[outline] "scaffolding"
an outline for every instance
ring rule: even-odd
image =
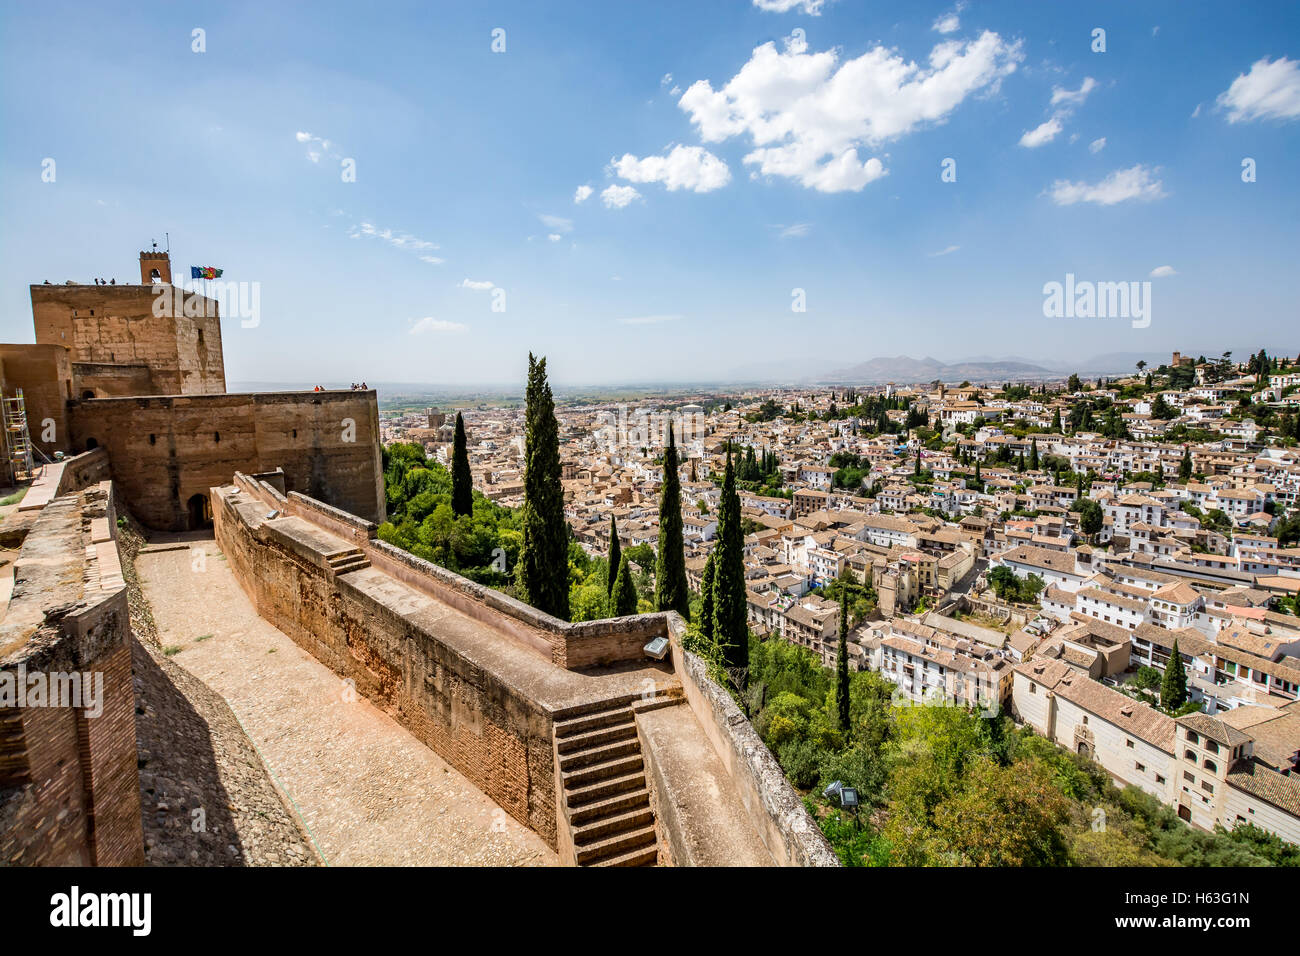
[[[34,477],[33,447],[29,435],[23,392],[20,387],[13,398],[3,398],[3,419],[6,449],[6,457],[11,485]]]

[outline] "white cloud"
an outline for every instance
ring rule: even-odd
[[[593,191],[592,187],[584,184],[579,186],[575,191],[574,200],[574,204],[581,204],[592,195]]]
[[[1059,87],[1054,87],[1049,105],[1056,106],[1063,104],[1073,107],[1082,105],[1086,100],[1088,96],[1097,86],[1097,82],[1091,77],[1085,77],[1079,89],[1074,91]]]
[[[1159,170],[1139,164],[1127,169],[1115,171],[1097,184],[1059,180],[1053,183],[1049,193],[1057,205],[1071,205],[1081,202],[1089,202],[1107,206],[1130,200],[1151,201],[1164,197],[1163,184],[1154,174]]]
[[[1054,115],[1034,129],[1023,133],[1018,145],[1028,148],[1036,148],[1053,140],[1063,129],[1060,116]]]
[[[783,239],[788,238],[802,238],[809,234],[811,227],[811,223],[798,223],[780,228],[779,237]]]
[[[1105,148],[1107,141],[1106,137],[1101,137],[1089,143],[1089,151],[1094,154],[1098,153]]]
[[[572,231],[573,227],[573,223],[572,219],[546,214],[540,214],[538,218],[545,225],[551,229],[563,233],[567,233]]]
[[[752,0],[754,7],[767,12],[785,13],[797,8],[802,8],[803,13],[810,16],[819,16],[825,0]]]
[[[618,319],[620,324],[631,325],[637,325],[656,324],[680,320],[681,316],[676,314],[667,314],[665,315],[651,315],[638,317]]]
[[[1300,116],[1300,62],[1283,57],[1271,62],[1266,56],[1253,64],[1249,74],[1240,74],[1217,100],[1218,107],[1228,110],[1228,122],[1233,123],[1260,119],[1293,120]]]
[[[601,198],[606,208],[624,208],[635,200],[641,198],[641,194],[632,186],[611,185],[601,192]]]
[[[318,164],[323,157],[337,158],[338,154],[333,150],[331,141],[304,131],[297,131],[294,136],[297,142],[307,145],[307,158],[313,163]]]
[[[959,250],[961,246],[955,245],[950,245],[939,251],[929,254],[930,257],[940,257],[948,255]]]
[[[702,147],[677,145],[665,156],[650,156],[640,159],[629,153],[616,160],[611,160],[610,171],[627,181],[639,183],[662,182],[670,192],[682,188],[697,192],[709,192],[723,187],[730,181],[731,175],[726,163]]]
[[[556,233],[552,233],[547,235],[548,241],[553,242],[559,242],[562,238],[561,234]]]
[[[1092,77],[1085,77],[1078,90],[1070,90],[1060,87],[1053,87],[1049,104],[1055,109],[1051,116],[1037,127],[1024,133],[1019,141],[1019,145],[1026,148],[1036,148],[1051,142],[1063,131],[1065,121],[1073,114],[1075,108],[1083,104],[1097,83]],[[1078,134],[1072,134],[1068,141],[1072,143],[1077,140]]]
[[[661,87],[667,87],[671,85],[673,81],[673,77],[671,72],[664,74],[660,81]]]
[[[427,316],[415,323],[410,330],[410,334],[439,333],[437,334],[459,333],[467,330],[467,325],[443,319],[437,319],[431,316]]]
[[[1179,274],[1172,266],[1167,265],[1163,265],[1152,270],[1149,275],[1153,278],[1158,278],[1171,276]]]
[[[706,143],[748,134],[755,147],[743,160],[762,174],[785,177],[822,192],[857,191],[887,173],[878,157],[860,158],[859,151],[908,134],[922,125],[942,123],[971,94],[994,91],[1023,57],[1019,43],[1006,43],[996,33],[986,32],[972,41],[943,40],[932,49],[925,66],[906,61],[895,51],[880,46],[843,63],[835,49],[812,54],[801,48],[779,52],[772,41],[755,48],[747,64],[717,91],[705,79],[692,84],[678,101]]]
[[[494,284],[490,281],[484,280],[479,281],[466,278],[458,286],[462,288],[478,291],[486,291],[495,288]]]
[[[960,21],[959,16],[955,13],[950,13],[937,18],[932,25],[931,29],[939,33],[947,35],[957,31],[960,27]]]
[[[347,234],[351,239],[377,239],[399,250],[425,254],[418,256],[421,260],[435,265],[440,264],[445,260],[430,254],[433,250],[440,249],[439,245],[430,241],[424,240],[407,233],[377,226],[367,221],[363,221],[350,227]]]

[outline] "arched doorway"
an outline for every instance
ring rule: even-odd
[[[1078,745],[1077,751],[1080,756],[1087,757],[1091,756],[1091,750],[1088,743],[1082,740]]]
[[[96,439],[92,437],[93,438],[87,438],[85,443],[87,452],[98,447],[99,443]]]
[[[209,497],[204,494],[195,494],[189,498],[187,505],[189,530],[199,530],[211,526],[213,522]]]

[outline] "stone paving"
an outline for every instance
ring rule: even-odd
[[[519,824],[440,757],[363,698],[350,693],[339,678],[259,616],[236,581],[213,539],[170,542],[157,538],[137,557],[136,566],[156,620],[159,643],[170,660],[225,698],[271,772],[292,801],[325,860],[332,865],[555,865],[557,856],[535,833]]]

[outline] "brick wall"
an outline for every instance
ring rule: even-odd
[[[74,451],[84,450],[91,442],[108,450],[114,482],[138,519],[151,528],[182,531],[190,527],[189,501],[195,494],[207,498],[210,488],[228,483],[236,472],[264,472],[283,467],[287,491],[303,492],[366,519],[383,521],[384,503],[377,404],[374,392],[287,392],[101,399],[71,402],[68,413]]]
[[[95,714],[88,697],[75,708],[66,701],[27,702],[27,706],[0,706],[0,865],[140,865],[144,858],[137,764],[134,694],[130,662],[131,635],[126,593],[111,536],[111,490],[101,484],[52,501],[39,515],[15,562],[15,587],[0,632],[0,674],[11,682],[37,675],[81,675],[102,683],[102,709]]]
[[[491,672],[463,655],[421,623],[412,608],[393,606],[328,571],[322,556],[299,547],[264,524],[254,525],[267,506],[253,499],[235,505],[222,495],[214,496],[214,513],[218,545],[259,613],[334,672],[354,682],[356,691],[386,712],[457,769],[516,819],[556,847],[556,813],[551,714],[505,673]],[[486,639],[510,640],[503,633]]]

